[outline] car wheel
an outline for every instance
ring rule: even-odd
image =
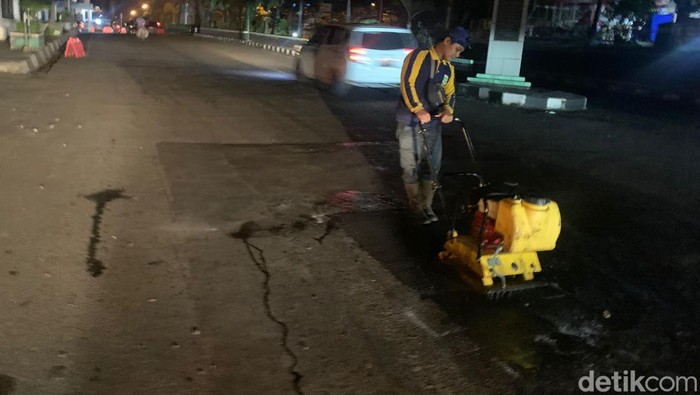
[[[352,88],[352,86],[342,79],[338,79],[333,83],[331,84],[330,89],[332,93],[338,96],[345,96],[349,94]]]

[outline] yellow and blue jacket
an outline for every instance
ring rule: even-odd
[[[398,122],[413,126],[417,124],[416,112],[423,108],[433,116],[446,109],[451,115],[454,111],[455,99],[455,71],[451,63],[440,59],[434,48],[420,50],[416,50],[405,57],[401,73],[401,99],[398,104],[396,118]],[[439,108],[431,108],[427,98],[428,86],[434,66],[434,73],[432,80],[443,87],[445,95],[445,103]]]

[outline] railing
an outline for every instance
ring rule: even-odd
[[[166,32],[171,33],[191,33],[192,29],[192,25],[172,24],[168,24],[166,27]]]
[[[286,49],[293,50],[295,45],[301,45],[307,42],[308,40],[294,37],[265,34],[250,32],[231,30],[208,28],[200,28],[198,33],[216,37],[222,37],[247,41],[251,41],[257,44],[266,45]]]

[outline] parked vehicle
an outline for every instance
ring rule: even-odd
[[[136,21],[134,20],[129,20],[124,22],[123,26],[129,34],[136,34],[137,27],[136,26]]]
[[[150,32],[148,33],[154,34],[158,33],[158,30],[163,28],[161,22],[157,21],[147,20],[145,27]]]
[[[331,86],[336,93],[345,94],[351,86],[369,87],[399,86],[401,69],[405,56],[418,47],[416,39],[410,30],[396,27],[363,25],[325,25],[301,48],[296,67],[297,78],[301,81],[311,79]]]

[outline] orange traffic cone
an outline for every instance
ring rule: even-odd
[[[64,54],[64,57],[73,57],[80,58],[86,56],[85,51],[82,43],[78,37],[72,37],[67,40],[66,47]]]

